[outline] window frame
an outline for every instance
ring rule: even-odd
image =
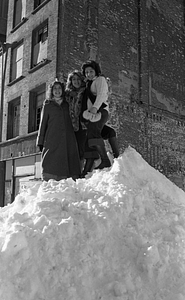
[[[17,12],[17,8],[16,6],[18,1],[20,1],[22,4],[22,1],[24,1],[24,0],[18,0],[14,0],[14,5],[13,20],[13,29],[19,27],[19,23],[20,25],[26,18],[25,19],[26,14],[26,0],[25,1],[25,9],[24,7],[22,7],[20,21],[19,19],[16,23],[16,17],[17,15],[20,11]],[[24,10],[22,9],[24,8]]]
[[[7,20],[8,6],[8,1],[6,0],[1,0],[0,3],[0,18]]]
[[[38,4],[38,6],[36,2],[39,0],[34,0],[34,2],[32,14],[35,14],[36,13],[50,1],[52,0],[45,0],[40,4]]]
[[[12,82],[23,76],[23,65],[24,49],[24,42],[22,39],[20,42],[16,44],[16,46],[12,48],[11,53],[10,71],[10,75],[9,82]],[[18,64],[16,63],[20,61],[21,59],[22,61],[22,67],[21,74],[19,76],[15,76],[15,79],[13,76],[13,70],[14,72],[13,66]],[[22,45],[22,58],[16,61],[15,59],[15,64],[13,60],[14,55],[14,51],[17,51],[15,50],[21,47]]]
[[[46,20],[32,31],[32,47],[31,60],[31,64],[30,69],[32,69],[36,67],[40,64],[48,60],[47,58],[48,42],[48,19],[46,19]],[[41,49],[36,50],[36,45],[38,45],[38,48],[44,44],[45,43],[47,44],[44,46],[43,47],[44,50],[46,46],[46,57],[42,57],[44,58],[42,60]],[[39,57],[39,53],[41,55],[41,59],[36,63],[35,62]],[[47,28],[46,35],[44,38],[44,31],[45,27]],[[36,58],[35,56],[35,52],[38,51],[38,55]],[[39,31],[43,31],[40,33],[39,35]],[[41,39],[45,38],[44,39],[44,40]]]
[[[35,9],[44,3],[42,2],[45,2],[45,0],[34,0],[34,9]]]
[[[43,102],[41,106],[37,106],[38,100],[38,95],[44,94],[43,101],[44,103],[44,101],[46,97],[46,83],[44,83],[29,92],[29,111],[28,118],[29,116],[28,125],[28,133],[32,133],[33,132],[38,131],[38,130],[40,122],[40,119],[38,123],[37,118],[37,112],[41,107],[40,114],[41,117],[41,113]]]
[[[18,136],[19,136],[20,126],[20,115],[21,101],[21,97],[18,97],[8,102],[8,111],[7,128],[7,140],[13,139],[14,138]],[[19,108],[18,120],[18,124],[17,126],[13,126],[15,125],[15,119],[14,112],[15,112],[14,108],[17,107]]]

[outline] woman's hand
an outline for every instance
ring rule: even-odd
[[[95,107],[91,107],[89,110],[90,113],[95,114],[97,113],[97,108]]]

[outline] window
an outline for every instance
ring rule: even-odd
[[[5,181],[5,193],[4,202],[4,206],[5,206],[11,203],[12,198],[11,195],[12,186],[11,181]]]
[[[22,75],[23,56],[23,42],[16,47],[12,49],[11,65],[10,82],[18,78]]]
[[[7,19],[8,5],[8,1],[6,0],[1,0],[0,3],[0,18],[2,18]]]
[[[32,44],[33,48],[32,53],[32,59],[31,68],[32,68],[41,62],[42,62],[47,59],[47,51],[48,33],[48,24],[49,23],[45,22],[43,24],[33,31],[32,40]]]
[[[13,27],[16,27],[24,18],[26,14],[26,0],[15,0],[14,7],[14,14]]]
[[[36,131],[39,129],[40,119],[43,102],[45,99],[46,89],[46,85],[44,84],[30,92],[29,107],[29,124],[28,131],[29,133],[35,131]]]
[[[8,103],[8,122],[7,135],[7,139],[10,139],[19,136],[19,132],[20,118],[20,98],[21,97],[17,98]]]
[[[34,3],[34,10],[36,8],[46,0],[35,0]]]

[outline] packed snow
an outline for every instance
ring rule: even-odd
[[[60,181],[38,182],[33,183],[33,187],[20,193],[12,204],[0,209],[0,300],[134,300],[185,300],[185,193],[159,172],[147,164],[137,151],[129,147],[125,151],[113,164],[110,168],[94,171],[85,178],[74,181],[70,179]]]

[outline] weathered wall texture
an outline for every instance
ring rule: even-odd
[[[185,93],[184,77],[185,73],[184,50],[184,42],[185,34],[183,1],[134,0],[116,1],[109,0],[83,1],[79,0],[72,4],[71,1],[62,1],[61,13],[61,56],[58,70],[63,70],[65,74],[74,67],[79,69],[84,59],[89,58],[96,59],[100,62],[104,75],[111,78],[113,92],[110,98],[112,117],[110,122],[117,130],[121,152],[129,145],[136,148],[150,164],[162,171],[168,176],[182,176],[185,168],[184,159]]]

